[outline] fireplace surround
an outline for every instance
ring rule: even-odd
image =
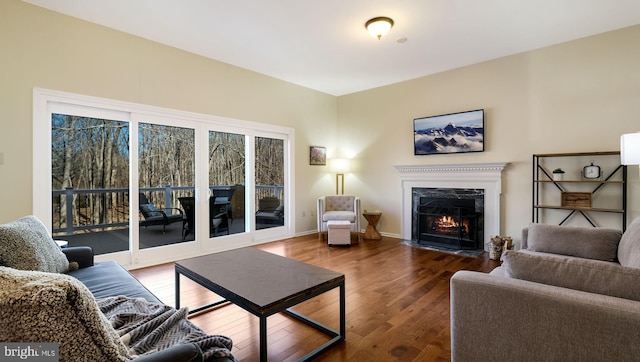
[[[401,237],[406,240],[414,240],[412,233],[412,223],[414,211],[413,202],[413,188],[460,189],[484,189],[484,219],[482,225],[478,225],[484,230],[478,249],[489,250],[491,236],[500,235],[502,179],[502,172],[509,163],[503,162],[495,163],[445,164],[435,165],[398,165],[394,167],[400,175],[402,192],[401,227]]]

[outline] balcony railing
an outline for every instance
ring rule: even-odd
[[[64,235],[72,235],[79,231],[89,232],[94,231],[101,231],[129,226],[129,188],[93,189],[80,189],[68,188],[64,190],[52,190],[53,234],[57,236]],[[139,188],[139,191],[145,193],[150,202],[156,205],[159,209],[170,208],[180,208],[179,197],[186,196],[192,196],[195,188],[191,186],[166,186],[158,187]],[[255,201],[257,206],[258,200],[267,197],[275,197],[282,202],[284,186],[274,185],[255,185]],[[221,185],[209,186],[211,193],[215,190],[228,190],[235,187],[237,194],[239,187],[244,193],[244,187]]]

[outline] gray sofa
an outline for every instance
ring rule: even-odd
[[[109,261],[94,263],[94,256],[91,247],[71,247],[62,249],[68,260],[79,263],[79,269],[66,273],[82,282],[96,298],[104,298],[122,295],[132,298],[143,298],[152,303],[162,303],[158,298],[142,285],[139,281],[117,262]],[[193,342],[174,346],[154,353],[136,358],[135,361],[144,362],[177,362],[181,361],[188,362],[203,361],[202,351]],[[227,358],[213,358],[206,361],[219,362],[231,362],[235,360]]]
[[[45,226],[35,216],[28,216],[10,223],[0,225],[0,342],[45,343],[58,343],[60,361],[130,361],[203,361],[230,362],[234,360],[230,352],[232,341],[224,336],[207,334],[186,319],[186,309],[177,310],[164,304],[117,262],[110,261],[95,263],[92,249],[88,247],[59,248],[49,235]]]
[[[451,279],[451,350],[453,361],[636,361],[640,359],[640,259],[640,218],[632,223],[624,234],[612,229],[534,224],[523,230],[522,249],[518,251],[506,251],[503,256],[503,264],[488,274],[469,271],[458,271]]]

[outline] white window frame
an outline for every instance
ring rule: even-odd
[[[292,128],[207,115],[133,103],[34,87],[33,94],[33,214],[41,219],[50,231],[52,223],[51,206],[51,113],[72,114],[130,122],[131,150],[137,150],[137,135],[139,122],[164,124],[195,129],[196,169],[196,196],[198,225],[195,242],[177,244],[140,250],[138,245],[138,207],[138,197],[130,197],[130,250],[122,252],[95,256],[97,261],[114,259],[129,268],[137,268],[215,252],[253,245],[294,236],[295,214],[294,196],[295,192],[293,178],[295,161],[294,132]],[[198,202],[198,200],[208,200],[208,131],[240,133],[247,137],[245,158],[246,162],[246,193],[245,218],[247,225],[245,232],[222,237],[210,238],[207,230],[208,202]],[[255,230],[254,179],[254,140],[256,136],[283,139],[285,146],[285,226]],[[130,195],[137,195],[138,179],[137,151],[130,153]]]

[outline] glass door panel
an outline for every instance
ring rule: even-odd
[[[284,207],[285,206],[284,191],[284,141],[281,139],[277,139],[262,137],[255,137],[255,191],[256,213],[255,218],[256,230],[269,228],[283,226],[285,222]]]
[[[210,237],[214,237],[245,232],[245,152],[245,136],[241,134],[228,133],[224,132],[209,131],[209,209]]]
[[[129,250],[129,123],[121,121],[53,113],[51,121],[52,219],[52,234],[54,238],[67,240],[70,246],[91,246],[96,255]]]
[[[138,137],[139,145],[138,149],[139,201],[140,222],[139,229],[139,248],[144,249],[190,241],[194,241],[196,228],[195,187],[195,129],[146,123],[140,123]]]

